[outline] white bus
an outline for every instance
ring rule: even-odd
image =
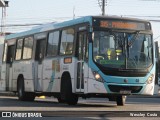
[[[65,102],[70,105],[76,105],[79,97],[85,98],[94,97],[99,97],[108,98],[117,102],[117,105],[124,105],[125,103],[126,95],[153,95],[155,74],[155,60],[153,46],[152,31],[150,22],[143,20],[118,17],[90,16],[80,18],[60,23],[53,23],[27,31],[6,36],[4,43],[3,56],[1,70],[0,88],[9,91],[17,92],[19,100],[34,100],[35,96],[45,95],[46,96],[53,96],[57,98],[59,102]]]
[[[160,95],[160,49],[159,45],[160,47],[160,42],[159,41],[155,41],[155,49],[156,63],[156,74],[155,83],[155,87],[154,94],[157,95],[157,94]]]

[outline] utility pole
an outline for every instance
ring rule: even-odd
[[[6,21],[6,7],[8,7],[8,1],[4,1],[4,5],[0,7],[2,7],[2,13],[1,26],[1,35],[4,36],[5,36],[5,31],[6,33],[5,29]]]
[[[102,16],[106,15],[105,14],[105,0],[102,0]]]
[[[98,0],[98,3],[100,7],[102,12],[102,16],[106,15],[105,14],[105,8],[107,1],[108,0]]]
[[[73,19],[75,19],[75,5],[73,8]]]

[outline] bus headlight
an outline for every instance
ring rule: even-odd
[[[100,75],[97,73],[95,75],[96,80],[101,79]]]
[[[96,80],[100,82],[104,82],[99,73],[98,73],[94,71],[93,74]]]
[[[147,83],[147,84],[151,84],[153,82],[154,74],[153,74],[148,78]]]

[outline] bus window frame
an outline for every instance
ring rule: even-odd
[[[83,23],[75,25],[75,35],[76,37],[75,38],[74,49],[75,47],[74,51],[74,55],[76,58],[78,53],[76,52],[78,51],[77,48],[78,50],[77,45],[79,38],[78,39],[79,35],[78,37],[79,32],[86,32],[86,41],[87,39],[86,44],[88,44],[84,47],[87,47],[88,55],[88,59],[87,57],[85,61],[88,62],[89,56],[89,42],[90,44],[89,38],[90,30],[89,32],[90,24],[89,22],[85,22],[87,23]],[[84,28],[85,26],[85,29],[80,29],[83,28]]]
[[[23,38],[23,48],[22,59],[20,60],[31,60],[33,58],[33,54],[34,50],[33,52],[34,46],[34,42],[35,44],[34,40],[35,41],[33,36],[27,36]],[[33,41],[32,50],[31,58],[24,59],[23,57],[24,49],[24,43],[26,38],[30,38],[28,37],[32,37]]]
[[[22,58],[23,54],[23,50],[24,42],[24,37],[20,38],[18,38],[16,39],[16,43],[15,46],[16,44],[15,51],[14,59],[15,61],[19,61],[24,60]],[[21,58],[17,60],[16,57],[17,48],[18,40],[22,40],[22,47],[21,51],[22,49],[21,54]]]
[[[17,39],[15,38],[13,39],[5,40],[3,44],[3,52],[2,56],[3,54],[2,59],[2,63],[6,63],[7,58],[8,46],[15,45],[14,53],[13,58],[13,62],[14,60],[15,55],[16,43]],[[5,43],[6,45],[6,57],[4,62],[4,56],[5,52],[4,48],[5,50]]]
[[[73,56],[75,52],[75,48],[76,34],[76,25],[72,25],[74,26],[65,27],[60,30],[61,31],[60,35],[59,46],[59,50],[58,55],[61,56]],[[72,52],[71,54],[61,54],[61,51],[60,53],[61,49],[62,36],[62,32],[65,30],[67,30],[68,29],[73,29],[74,31],[73,45]]]
[[[61,30],[57,29],[59,30],[55,30],[49,31],[46,39],[47,39],[46,42],[46,48],[45,53],[45,57],[48,58],[54,57],[59,55],[60,46],[61,38]],[[47,55],[48,51],[48,49],[49,35],[50,33],[54,33],[55,32],[59,32],[58,44],[57,53],[54,55],[49,55],[51,56]]]
[[[47,33],[46,49],[45,51],[46,55],[45,53],[45,58],[50,58],[58,56],[76,56],[76,45],[78,37],[77,34],[78,32],[82,32],[86,31],[86,32],[88,43],[89,45],[89,38],[88,36],[90,32],[89,29],[90,23],[88,22],[84,22],[86,23],[82,23],[78,24],[65,27],[61,28],[48,31],[47,30],[48,35]],[[72,54],[66,54],[68,55],[64,54],[60,54],[61,39],[62,35],[62,31],[70,28],[73,28],[74,29],[74,33],[73,46],[73,50]],[[59,31],[59,41],[58,46],[57,55],[53,56],[47,56],[47,49],[48,45],[49,33],[53,32],[55,31]],[[86,27],[86,29],[84,30],[79,30],[80,27]],[[89,49],[88,47],[88,51],[89,53]]]
[[[47,53],[46,49],[47,51],[46,47],[47,49],[47,45],[49,34],[50,31],[44,31],[46,32],[42,32],[34,34],[33,37],[34,40],[32,41],[34,41],[33,46],[32,59],[36,61],[36,53],[37,45],[37,41],[40,40],[45,39],[46,44],[45,47],[43,59],[43,60],[47,57],[46,53]],[[41,35],[42,35],[42,36],[41,37]],[[40,37],[39,38],[39,36],[40,36]]]

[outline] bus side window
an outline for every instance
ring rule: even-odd
[[[41,63],[43,59],[45,54],[45,50],[46,42],[45,41],[47,40],[43,39],[40,39],[42,40],[37,40],[36,50],[36,54],[35,59],[36,60],[40,63]]]
[[[3,62],[6,62],[7,48],[7,43],[5,43],[4,48],[3,52],[4,50],[3,57]]]
[[[7,57],[7,61],[6,62],[10,64],[12,64],[14,56],[14,54],[15,46],[13,45],[9,46],[8,45]]]
[[[28,59],[32,58],[32,54],[33,44],[33,37],[27,37],[29,38],[25,38],[24,41],[23,54],[23,59]]]
[[[50,56],[56,56],[58,52],[58,48],[59,38],[59,31],[56,31],[49,33],[48,41],[47,50],[47,54],[48,58]]]
[[[71,55],[73,52],[73,48],[74,34],[75,32],[73,28],[68,28],[70,29],[63,30],[62,33],[61,40],[60,51],[60,55]]]
[[[22,56],[22,51],[23,43],[23,39],[18,39],[17,41],[16,54],[15,60],[20,60]]]

